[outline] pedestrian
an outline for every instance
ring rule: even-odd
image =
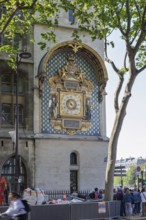
[[[115,196],[116,200],[120,201],[121,205],[120,203],[120,216],[125,216],[125,212],[124,201],[124,193],[122,189],[120,188],[118,188],[116,193]]]
[[[94,194],[95,192],[95,199],[98,199],[99,197],[99,192],[97,187],[93,190],[95,190]]]
[[[0,214],[0,218],[1,217],[7,216],[10,217],[11,220],[13,219],[14,220],[27,220],[28,218],[28,214],[26,210],[25,209],[25,205],[24,207],[22,200],[21,202],[21,198],[20,195],[15,192],[10,192],[8,196],[10,203],[9,208],[4,212]]]
[[[145,208],[146,198],[146,187],[144,187],[141,192],[140,194],[141,198],[141,208],[140,212],[143,217],[145,214],[145,210],[144,206]]]
[[[125,206],[125,210],[126,216],[132,216],[133,208],[132,209],[133,200],[133,196],[132,196],[130,191],[127,187],[124,197]]]
[[[102,195],[103,191],[101,190],[99,190],[98,199],[103,199],[103,193]]]
[[[133,214],[135,214],[135,215],[140,213],[140,208],[141,198],[140,193],[136,187],[133,192],[134,205]]]

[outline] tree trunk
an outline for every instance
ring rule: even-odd
[[[117,146],[119,137],[122,125],[126,114],[126,110],[131,94],[132,87],[136,78],[137,74],[136,75],[136,70],[132,70],[132,68],[131,68],[129,73],[130,75],[130,77],[125,88],[125,92],[123,98],[121,102],[121,106],[120,107],[116,113],[115,119],[111,135],[108,148],[108,158],[106,171],[105,186],[105,201],[111,201],[113,198],[113,191],[114,175],[115,161],[116,163]]]

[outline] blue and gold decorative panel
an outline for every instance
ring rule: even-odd
[[[43,84],[41,102],[41,125],[42,133],[53,134],[67,134],[67,132],[63,130],[59,130],[55,129],[54,128],[51,123],[51,118],[50,113],[49,102],[52,94],[51,93],[51,88],[49,85],[49,80],[50,78],[58,75],[58,71],[66,64],[67,58],[73,54],[74,56],[74,61],[77,66],[85,73],[85,77],[93,84],[93,88],[91,96],[91,124],[90,128],[86,131],[78,131],[77,130],[76,135],[85,136],[100,136],[100,105],[98,100],[99,88],[98,84],[97,83],[97,78],[95,73],[96,69],[94,65],[93,67],[92,61],[89,56],[86,56],[86,54],[80,53],[73,53],[71,49],[65,50],[62,49],[51,55],[47,62],[46,69],[46,73],[45,78]]]

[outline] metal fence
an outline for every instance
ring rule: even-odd
[[[31,212],[29,215],[29,220],[42,220],[40,219],[46,220],[50,219],[51,220],[84,220],[109,219],[113,217],[119,217],[120,215],[120,202],[118,201],[113,201],[109,202],[84,202],[68,204],[56,204],[46,205],[32,206],[31,208]],[[6,209],[6,207],[1,207],[0,206],[0,210],[4,211],[4,208]]]
[[[42,220],[40,219],[47,220],[49,219],[54,220],[80,220],[105,219],[109,219],[112,217],[119,217],[120,215],[120,202],[118,201],[113,201],[111,202],[105,202],[105,206],[103,207],[101,205],[101,202],[84,202],[68,204],[51,205],[37,206],[32,206],[32,210],[30,216],[30,220]],[[102,211],[100,210],[101,207],[104,209]]]
[[[65,194],[68,199],[70,197],[72,193],[69,191],[64,191],[66,190],[62,191],[64,190],[60,191],[45,191],[45,193],[48,197],[49,200],[50,198],[57,199],[62,199]],[[83,191],[78,191],[78,197],[81,198],[88,198],[89,194],[90,191],[88,190],[81,190]]]
[[[29,220],[49,220],[47,219],[54,220],[70,220],[70,205],[61,205],[63,204],[57,205],[53,205],[53,204],[51,205],[34,206],[33,205]]]
[[[112,217],[119,217],[120,215],[120,202],[116,202],[112,201],[114,202],[89,202],[77,204],[71,204],[71,216],[70,220],[80,220],[102,219],[108,219]]]

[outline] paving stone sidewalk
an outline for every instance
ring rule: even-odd
[[[146,220],[146,216],[132,216],[130,217],[121,217],[121,220]]]

